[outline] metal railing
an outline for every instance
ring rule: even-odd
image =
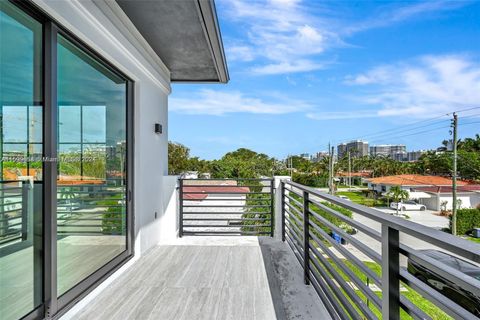
[[[29,218],[29,210],[32,210],[32,204],[29,200],[29,196],[31,191],[31,186],[29,181],[2,181],[0,189],[0,245],[14,241],[23,241],[27,239]]]
[[[57,235],[124,235],[126,230],[126,225],[125,186],[116,184],[114,180],[108,183],[96,184],[83,184],[58,186],[57,193]]]
[[[273,202],[274,190],[273,179],[179,179],[179,236],[190,235],[268,235],[273,236]]]
[[[480,262],[480,245],[428,227],[339,198],[293,182],[282,181],[280,185],[282,214],[282,240],[288,243],[304,270],[304,282],[313,286],[333,319],[398,319],[402,318],[425,319],[477,319],[480,315],[480,273],[466,273],[462,266],[469,266],[475,270]],[[440,259],[435,259],[428,251],[412,249],[411,245],[418,242],[445,253],[460,264],[456,268]],[[428,276],[420,273],[413,266],[428,272]],[[406,238],[411,246],[405,245]],[[348,242],[348,247],[341,243]]]

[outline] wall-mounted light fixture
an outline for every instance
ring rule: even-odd
[[[162,134],[162,125],[159,123],[155,123],[155,133],[158,134]]]

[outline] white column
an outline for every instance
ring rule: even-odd
[[[282,239],[282,205],[281,207],[282,201],[281,196],[280,183],[282,180],[285,181],[290,181],[292,177],[288,176],[274,176],[275,197],[274,218],[274,224],[275,222],[274,231],[274,238],[281,241]]]

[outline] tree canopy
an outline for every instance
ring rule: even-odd
[[[217,160],[205,160],[190,156],[190,149],[179,143],[169,142],[169,174],[180,174],[186,171],[196,171],[200,173],[210,173],[213,178],[257,178],[262,176],[283,175],[290,174],[285,163],[292,163],[293,177],[294,181],[316,187],[325,186],[328,175],[328,158],[326,157],[316,162],[297,156],[292,156],[284,162],[269,156],[263,153],[259,153],[249,149],[243,148],[227,153],[221,158]],[[395,160],[389,157],[377,156],[352,157],[351,162],[351,168],[353,172],[369,170],[374,177],[412,173],[447,176],[452,176],[453,160],[453,153],[446,148],[441,151],[429,151],[422,155],[417,162],[404,162]],[[463,179],[480,181],[480,134],[472,138],[467,138],[458,141],[458,176]],[[341,171],[346,172],[349,166],[347,156],[336,160],[334,167],[334,176]],[[448,145],[448,141],[443,141],[443,145]]]

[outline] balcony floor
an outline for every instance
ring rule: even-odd
[[[72,317],[76,319],[163,319],[209,319],[331,319],[311,286],[304,286],[301,267],[286,244],[269,238],[243,237],[184,237],[169,245],[157,246],[140,259],[103,291],[89,304]]]

